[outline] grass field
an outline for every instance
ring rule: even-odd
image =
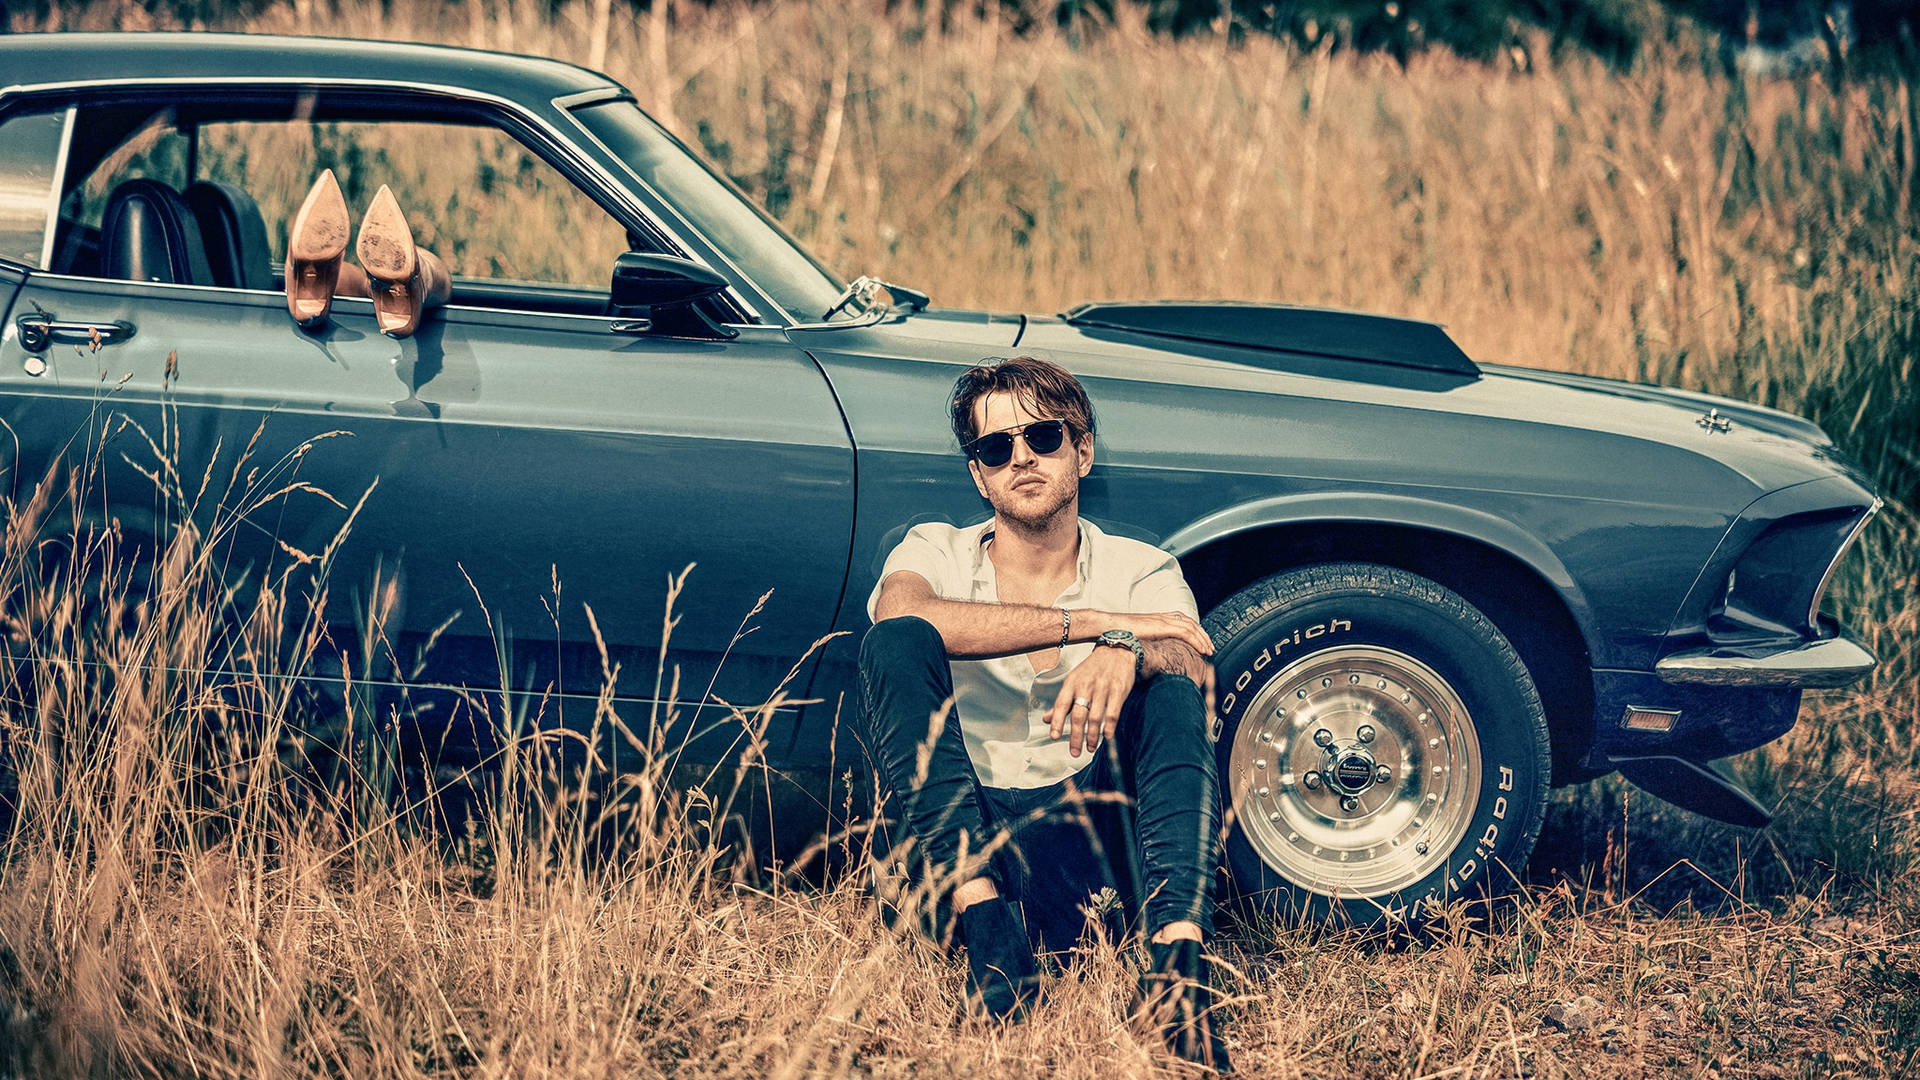
[[[868,271],[928,289],[940,304],[1048,311],[1100,297],[1225,296],[1356,307],[1442,320],[1473,357],[1706,389],[1809,414],[1876,473],[1890,502],[1828,602],[1883,658],[1869,684],[1809,698],[1795,732],[1732,766],[1781,817],[1761,834],[1702,822],[1610,781],[1560,792],[1523,898],[1488,925],[1444,922],[1431,940],[1397,944],[1329,930],[1244,924],[1220,940],[1236,1000],[1227,1030],[1243,1073],[1281,1077],[1908,1077],[1920,1069],[1920,773],[1916,501],[1920,501],[1920,188],[1911,82],[1730,81],[1688,43],[1654,47],[1630,73],[1538,51],[1499,70],[1428,53],[1403,68],[1380,58],[1300,53],[1273,42],[1164,41],[1127,22],[1076,39],[959,14],[936,26],[878,4],[618,10],[608,6],[302,0],[249,18],[244,28],[474,44],[586,61],[629,84],[653,114],[710,155],[845,276]],[[715,806],[635,776],[649,819],[608,832],[545,768],[552,745],[520,744],[499,781],[520,794],[451,845],[388,813],[375,718],[347,714],[345,755],[323,771],[288,767],[298,705],[272,673],[312,663],[319,643],[297,616],[310,586],[292,578],[231,598],[214,584],[218,534],[180,536],[160,558],[164,602],[122,617],[98,588],[110,550],[82,545],[48,578],[35,555],[63,524],[32,503],[8,507],[0,579],[8,637],[5,735],[20,767],[20,814],[0,866],[0,1076],[1113,1076],[1176,1070],[1124,1021],[1128,956],[1111,942],[1088,945],[1030,1024],[1003,1031],[960,1019],[955,960],[886,930],[854,880],[818,887],[745,872],[705,838]],[[235,649],[263,672],[253,679],[139,677],[143,660],[164,656],[190,672]],[[60,8],[63,28],[150,25],[138,6]],[[81,656],[103,660],[118,677],[82,679]],[[274,463],[260,462],[255,498],[272,498]],[[1558,1008],[1585,995],[1587,1026]]]

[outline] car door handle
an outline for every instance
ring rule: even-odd
[[[94,348],[127,340],[136,333],[134,324],[125,320],[94,323],[57,320],[43,311],[20,316],[16,321],[21,347],[30,353],[44,352],[57,343],[84,345]]]

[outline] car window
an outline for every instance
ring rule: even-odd
[[[276,261],[284,261],[287,227],[319,170],[332,167],[356,220],[383,183],[393,189],[419,244],[440,254],[456,278],[535,283],[607,290],[615,259],[629,247],[625,229],[553,167],[499,129],[476,125],[422,122],[250,122],[206,123],[199,127],[197,178],[235,184],[250,193],[261,208]]]
[[[33,266],[43,266],[50,256],[51,234],[49,227],[56,205],[62,147],[71,121],[71,110],[63,108],[48,112],[17,114],[0,124],[0,256]]]

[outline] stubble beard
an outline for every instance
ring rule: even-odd
[[[1068,483],[1060,489],[1057,497],[1039,507],[1030,510],[1015,506],[1010,498],[1005,504],[989,499],[998,518],[1015,531],[1031,535],[1042,535],[1056,524],[1061,517],[1076,508],[1077,483]]]

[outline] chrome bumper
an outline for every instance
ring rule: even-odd
[[[1782,649],[1746,648],[1709,648],[1678,653],[1659,660],[1654,669],[1660,680],[1668,684],[1809,689],[1842,687],[1853,683],[1871,672],[1877,664],[1876,658],[1855,640],[1843,634]]]

